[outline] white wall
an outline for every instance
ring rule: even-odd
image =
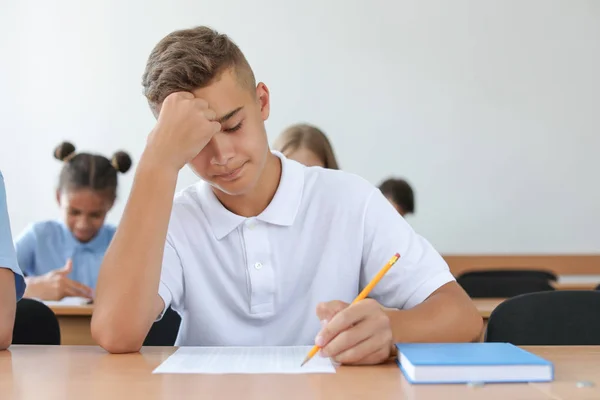
[[[463,253],[506,252],[543,253],[600,252],[600,2],[592,0],[431,1],[265,0],[173,1],[151,0],[98,0],[92,1],[2,0],[0,16],[0,89],[0,165],[7,183],[13,230],[18,233],[29,221],[58,216],[52,194],[60,164],[50,156],[55,145],[68,138],[80,148],[109,154],[122,147],[138,159],[154,121],[141,94],[140,80],[147,56],[157,40],[173,30],[206,23],[229,34],[246,53],[259,79],[267,83],[272,93],[272,115],[268,123],[271,140],[288,124],[306,120],[321,126],[332,138],[343,168],[361,175],[375,183],[391,174],[407,176],[417,190],[418,212],[409,221],[443,252]],[[132,173],[121,179],[121,199],[109,219],[117,223],[132,181]],[[195,181],[194,175],[186,169],[181,175],[180,188]]]

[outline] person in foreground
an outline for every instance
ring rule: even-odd
[[[173,32],[158,43],[149,58],[143,80],[146,97],[157,119],[139,163],[130,197],[120,224],[103,261],[97,285],[96,305],[92,320],[92,334],[96,342],[111,353],[138,352],[151,325],[170,306],[183,316],[176,344],[184,346],[241,346],[320,345],[322,354],[344,364],[378,364],[394,355],[394,342],[436,341],[451,342],[476,340],[483,322],[468,296],[454,280],[441,256],[401,218],[378,189],[359,177],[338,170],[308,168],[269,149],[265,126],[270,110],[270,93],[265,83],[255,83],[254,74],[238,47],[226,36],[204,27]],[[358,293],[396,252],[403,256],[371,293],[372,298],[348,306]],[[202,180],[173,197],[179,172],[187,163]]]
[[[13,243],[7,207],[5,187],[2,173],[0,171],[0,350],[4,350],[10,346],[12,339],[16,308],[16,303],[23,295],[25,288],[25,282],[21,272],[18,266]]]
[[[307,166],[318,166],[331,169],[339,169],[338,163],[335,156],[332,145],[326,135],[319,128],[306,124],[297,124],[289,127],[276,139],[273,148],[282,153],[288,158]]]
[[[75,148],[71,143],[63,142],[54,150],[54,156],[64,164],[60,174],[56,197],[57,202],[64,214],[64,221],[43,221],[32,224],[17,238],[15,245],[19,264],[26,276],[27,286],[25,296],[45,300],[59,300],[68,296],[82,297],[92,299],[98,273],[103,256],[115,232],[115,227],[104,223],[107,214],[115,202],[117,189],[117,172],[125,173],[131,166],[131,158],[124,152],[116,152],[110,161],[104,156],[86,153],[76,153]]]

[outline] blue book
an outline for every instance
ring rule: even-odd
[[[426,383],[430,384],[479,382],[483,383],[500,382],[548,382],[553,380],[554,370],[552,363],[509,343],[456,343],[444,344],[422,343],[399,343],[397,361],[407,380],[412,383]]]

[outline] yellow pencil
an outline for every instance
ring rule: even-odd
[[[388,271],[397,261],[401,257],[397,252],[389,261],[377,274],[371,281],[360,293],[354,300],[351,304],[354,304],[364,299],[368,296],[371,291]],[[308,354],[302,363],[301,366],[305,365],[319,350],[319,346],[315,345]]]

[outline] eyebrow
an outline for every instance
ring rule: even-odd
[[[243,107],[239,107],[234,110],[216,119],[221,124],[227,121],[234,116],[240,111],[244,108]]]

